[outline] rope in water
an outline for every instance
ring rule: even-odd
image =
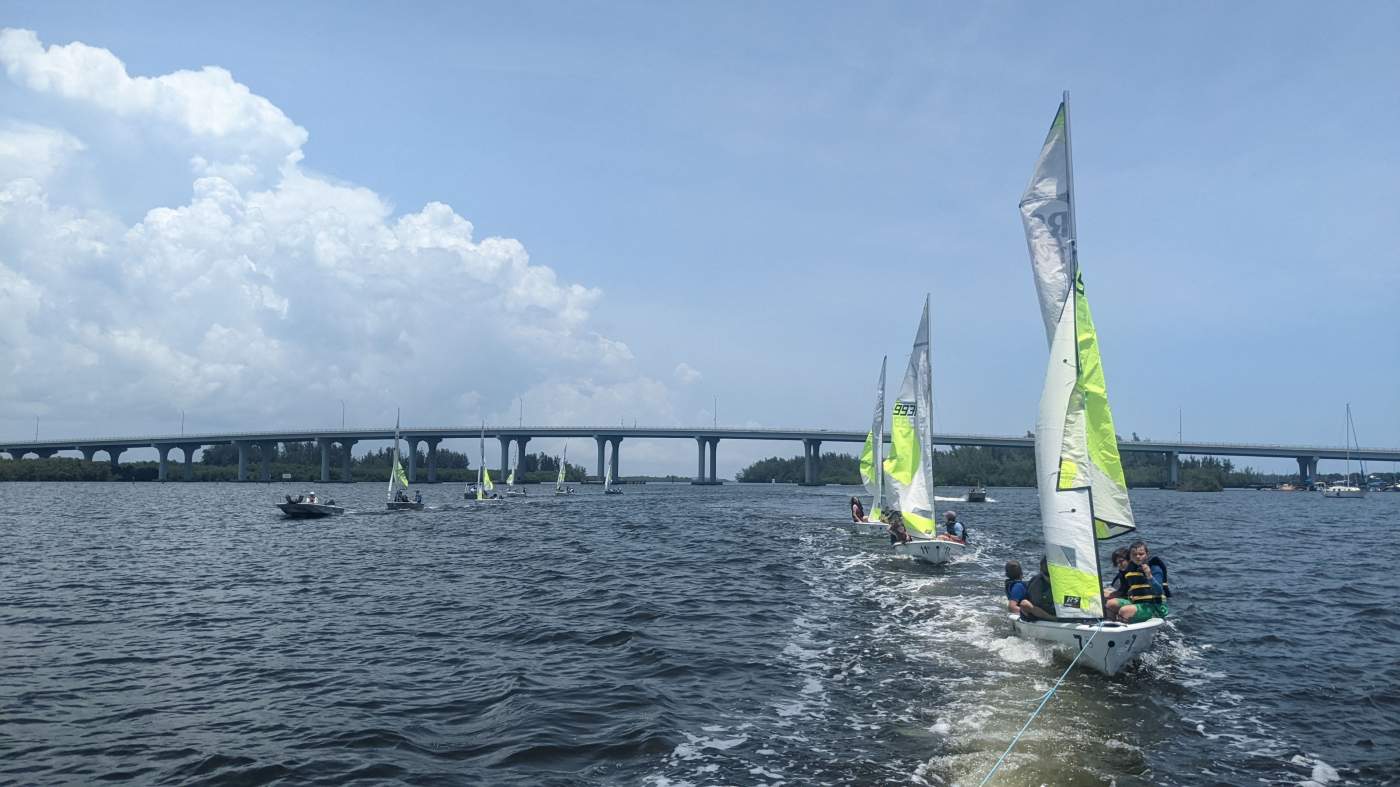
[[[1077,662],[1079,658],[1088,648],[1100,629],[1096,628],[1094,632],[1074,657],[1072,661],[1049,691],[1047,691],[1040,703],[1010,743],[1005,751],[980,783],[978,787],[984,787],[1003,763],[1014,747],[1065,679]]]

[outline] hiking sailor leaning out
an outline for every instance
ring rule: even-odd
[[[1167,600],[1170,596],[1167,566],[1161,558],[1149,556],[1147,545],[1142,541],[1136,541],[1129,547],[1127,563],[1122,572],[1122,585],[1117,594],[1121,597],[1109,599],[1107,610],[1109,617],[1116,616],[1119,621],[1125,623],[1139,623],[1155,617],[1164,618],[1169,614]]]

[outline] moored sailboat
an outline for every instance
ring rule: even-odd
[[[932,470],[932,387],[929,333],[929,298],[927,294],[908,367],[892,409],[890,454],[882,463],[897,493],[898,509],[911,540],[893,546],[896,553],[912,557],[920,561],[935,564],[945,563],[966,550],[966,544],[938,538],[934,506],[934,488]]]
[[[1113,675],[1150,648],[1164,620],[1156,618],[1131,625],[1105,620],[1102,578],[1099,570],[1097,541],[1136,531],[1109,406],[1097,338],[1077,260],[1067,93],[1053,121],[1030,184],[1020,204],[1050,351],[1036,428],[1035,455],[1039,504],[1055,621],[1035,620],[1011,615],[1017,635],[1048,642],[1056,648],[1078,653],[1079,660],[1101,673]]]
[[[1346,406],[1346,431],[1345,440],[1346,472],[1345,479],[1339,484],[1330,484],[1324,488],[1322,493],[1324,497],[1335,498],[1365,498],[1366,488],[1361,485],[1353,485],[1351,481],[1350,458],[1351,450],[1354,442],[1359,452],[1359,441],[1357,441],[1349,402]],[[1366,484],[1366,475],[1364,462],[1360,468],[1361,483]]]
[[[871,429],[867,436],[859,461],[862,482],[872,496],[871,506],[864,521],[852,521],[849,526],[852,533],[863,536],[884,537],[888,535],[888,526],[881,521],[883,498],[886,475],[883,465],[885,456],[884,401],[887,361],[887,357],[882,359],[881,370],[877,387],[875,407]]]
[[[519,456],[518,449],[514,449],[510,452],[512,458],[509,467],[506,483],[506,490],[505,494],[510,497],[527,495],[525,489],[517,489],[515,483],[515,476],[517,467],[523,458]]]

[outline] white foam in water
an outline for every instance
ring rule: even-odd
[[[1312,770],[1310,778],[1299,783],[1299,787],[1323,787],[1330,782],[1339,781],[1341,777],[1338,771],[1326,763],[1319,759],[1295,755],[1289,762],[1306,767],[1310,765]]]

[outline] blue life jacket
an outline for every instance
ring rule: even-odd
[[[1021,585],[1023,590],[1022,599],[1029,598],[1029,590],[1024,580],[1018,579],[1008,579],[1005,580],[1005,589],[1006,595],[1009,600],[1015,600],[1012,593],[1016,585]]]

